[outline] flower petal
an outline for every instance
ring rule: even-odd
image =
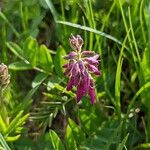
[[[95,52],[91,51],[84,51],[81,53],[82,57],[91,57],[95,55]]]
[[[73,81],[74,80],[70,79],[67,85],[67,89],[66,87],[67,91],[70,91],[73,87]]]
[[[73,49],[77,50],[81,50],[81,48],[83,44],[83,40],[80,35],[75,36],[77,37],[73,36],[69,39],[70,45]]]
[[[82,60],[79,60],[78,63],[79,68],[81,73],[83,73],[87,70],[86,69]]]
[[[71,71],[73,67],[76,62],[74,60],[70,60],[68,64],[68,66],[65,64],[67,67],[64,73],[65,76],[70,76],[71,72]]]
[[[88,94],[89,94],[91,103],[94,104],[95,102],[95,97],[96,93],[95,95],[94,83],[93,79],[90,79],[90,84]]]
[[[101,75],[101,73],[96,66],[90,64],[86,65],[88,66],[88,70],[95,74],[96,75]]]
[[[90,64],[97,65],[99,64],[99,61],[95,59],[92,58],[94,57],[89,57],[91,58],[86,58],[85,61]]]
[[[71,74],[72,76],[76,76],[78,74],[79,70],[79,68],[78,63],[75,63],[72,67]]]
[[[84,93],[88,93],[89,80],[89,76],[87,72],[86,73],[86,69],[81,75],[81,81],[83,84],[83,89]]]
[[[74,85],[75,86],[79,85],[80,81],[80,74],[79,73],[74,76],[71,76],[69,81],[67,85],[67,89],[68,91],[72,89]]]
[[[77,93],[76,91],[77,98],[77,102],[79,102],[82,98],[84,94],[83,87],[83,83],[81,81],[80,83],[77,87]]]
[[[69,67],[69,64],[67,63],[65,64],[61,67],[65,68]]]
[[[77,53],[73,51],[68,54],[69,55],[64,56],[64,59],[68,60],[69,59],[74,59],[77,55]]]

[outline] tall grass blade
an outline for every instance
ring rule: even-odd
[[[56,23],[62,24],[66,24],[65,25],[80,29],[87,31],[92,32],[96,34],[100,35],[109,39],[121,45],[122,45],[122,42],[117,39],[114,37],[110,35],[105,33],[92,28],[91,27],[83,26],[82,25],[69,22],[65,21],[58,21],[57,19]]]
[[[125,38],[121,49],[120,52],[118,61],[117,66],[116,76],[115,81],[115,94],[116,108],[117,113],[119,117],[121,117],[120,102],[120,94],[121,88],[120,90],[121,78],[121,69],[122,71],[121,67],[122,69],[123,57],[122,59],[124,49],[125,47],[125,43],[126,43],[129,32],[129,30]]]
[[[5,150],[11,150],[3,137],[1,133],[0,134],[0,142],[4,149]]]
[[[56,11],[51,0],[45,0],[45,1],[51,12],[53,16],[55,21],[58,19],[58,16]]]
[[[124,147],[127,140],[129,136],[129,133],[128,133],[119,145],[117,149],[118,150],[123,150]]]
[[[5,15],[3,15],[5,14],[0,11],[0,16],[3,20],[4,21],[7,23],[12,30],[16,36],[18,39],[20,35],[17,31],[9,21]]]

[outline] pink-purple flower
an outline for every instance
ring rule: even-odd
[[[95,52],[91,51],[83,51],[82,53],[81,49],[83,44],[83,40],[80,35],[74,36],[72,34],[72,36],[69,40],[71,47],[75,50],[73,51],[72,51],[63,58],[69,61],[63,66],[65,69],[65,73],[64,71],[65,76],[69,77],[69,80],[66,88],[68,91],[72,89],[73,87],[77,87],[77,93],[76,91],[77,98],[77,102],[79,102],[82,98],[83,96],[88,94],[90,97],[91,103],[94,104],[96,95],[95,94],[95,88],[94,81],[91,75],[92,74],[99,75],[97,76],[101,75],[101,73],[98,68],[99,62],[98,57],[99,59],[99,55],[95,54]]]

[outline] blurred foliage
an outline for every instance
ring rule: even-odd
[[[150,56],[150,0],[89,0],[67,0],[0,0],[0,63],[4,63],[9,67],[10,83],[5,90],[0,91],[0,149],[8,150],[13,149],[23,150],[36,149],[47,150],[51,149],[58,150],[111,150],[131,150],[150,149]],[[102,73],[101,77],[95,78],[96,83],[97,101],[92,107],[88,97],[84,97],[81,103],[77,104],[75,100],[75,90],[67,92],[65,87],[68,80],[64,77],[62,65],[64,64],[63,56],[71,50],[68,40],[71,34],[80,34],[84,40],[84,49],[92,50],[100,55],[100,68]]]

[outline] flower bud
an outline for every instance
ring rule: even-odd
[[[0,63],[0,87],[2,88],[8,85],[10,81],[10,76],[8,72],[8,67],[2,63],[1,65]]]
[[[75,50],[80,51],[82,47],[83,43],[83,40],[80,35],[75,36],[77,37],[73,36],[69,39],[71,47]]]

